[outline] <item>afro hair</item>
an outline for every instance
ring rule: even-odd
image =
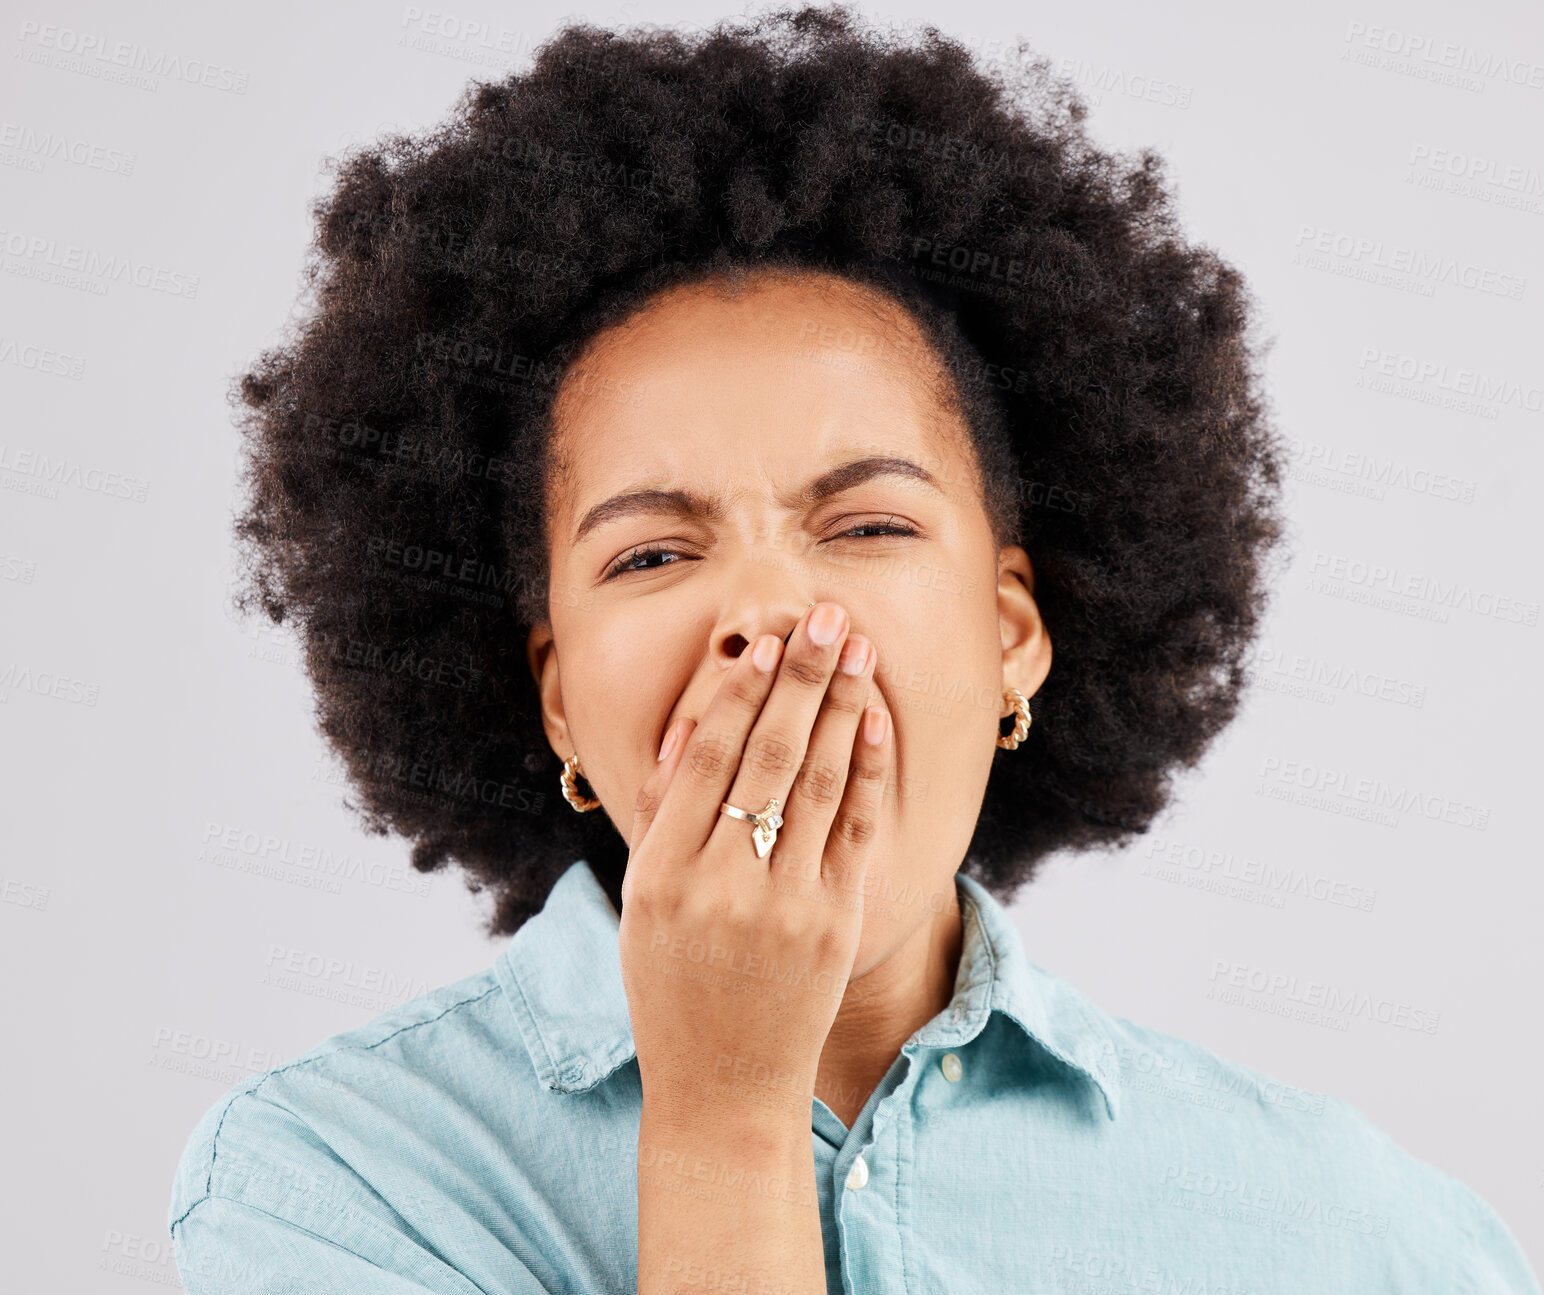
[[[538,50],[530,67],[496,83],[473,82],[446,121],[419,135],[390,135],[343,157],[315,213],[302,320],[240,375],[232,394],[244,440],[240,607],[297,627],[324,737],[342,760],[366,829],[406,837],[421,873],[458,863],[472,891],[493,891],[490,936],[518,930],[571,862],[585,857],[615,896],[628,848],[605,814],[575,815],[563,800],[524,646],[552,600],[584,594],[549,587],[546,530],[553,400],[567,365],[593,336],[670,284],[773,265],[821,271],[881,286],[919,319],[952,374],[977,452],[985,506],[999,541],[1026,547],[1055,656],[1023,745],[997,754],[963,870],[1006,900],[1051,852],[1122,844],[1145,829],[1238,706],[1279,519],[1281,449],[1266,412],[1250,295],[1238,271],[1180,233],[1158,154],[1113,155],[1089,143],[1077,92],[1028,51],[990,68],[931,26],[907,37],[873,31],[845,8],[806,7],[693,33],[566,26]]]

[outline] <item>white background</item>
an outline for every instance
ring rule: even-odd
[[[1544,1116],[1541,1087],[1538,612],[1544,214],[1544,24],[1533,5],[1106,3],[1032,6],[953,0],[945,10],[892,2],[863,11],[892,20],[936,20],[989,56],[1022,36],[1083,88],[1101,144],[1163,152],[1190,232],[1243,270],[1261,304],[1277,421],[1300,453],[1289,489],[1293,562],[1281,578],[1247,708],[1145,841],[1120,857],[1060,859],[1014,905],[1030,956],[1112,1011],[1298,1085],[1347,1098],[1409,1151],[1458,1177],[1492,1203],[1544,1271]],[[164,1225],[174,1165],[196,1120],[227,1087],[405,999],[490,964],[482,907],[448,872],[405,894],[406,845],[360,832],[317,734],[293,645],[229,611],[238,446],[225,396],[231,376],[280,336],[295,300],[323,158],[391,129],[440,121],[467,82],[518,69],[565,14],[545,4],[421,10],[391,5],[147,3],[4,6],[0,67],[0,967],[4,973],[5,1283],[9,1289],[129,1292],[177,1280]],[[375,879],[315,889],[316,871],[217,848],[229,830],[360,861]],[[212,67],[211,84],[149,74],[143,87],[94,76],[113,63],[60,50],[88,39]],[[162,270],[163,286],[49,278],[70,245]],[[1282,1015],[1319,986],[1435,1026],[1430,1033],[1355,1011],[1315,1022]],[[631,2],[583,12],[594,23],[713,21],[715,5]],[[265,983],[271,962],[297,951],[348,965],[300,993]],[[1483,69],[1457,84],[1433,76],[1444,41]],[[36,467],[42,455],[81,471],[51,489]],[[1218,998],[1234,977],[1282,988]],[[343,989],[370,975],[391,981],[384,994]],[[1403,805],[1360,820],[1367,794]],[[1521,83],[1483,73],[1503,60]],[[1251,880],[1269,868],[1286,891]]]

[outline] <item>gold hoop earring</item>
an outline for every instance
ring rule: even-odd
[[[1029,731],[1031,720],[1027,698],[1016,688],[1009,687],[1004,690],[1004,700],[1008,701],[1015,715],[1015,723],[1012,732],[1006,736],[999,733],[995,744],[1001,749],[1012,750],[1017,748]]]
[[[560,782],[564,799],[579,813],[591,811],[599,807],[601,803],[598,798],[581,796],[577,788],[576,776],[580,772],[577,753],[564,762]]]

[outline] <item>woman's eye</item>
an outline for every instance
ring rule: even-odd
[[[894,516],[883,521],[864,522],[841,533],[833,539],[852,536],[861,531],[869,531],[882,535],[886,534],[908,536],[914,536],[918,533],[912,528],[896,521]]]
[[[610,579],[630,571],[641,571],[659,568],[634,564],[650,558],[674,555],[677,552],[662,545],[649,545],[632,550],[618,558],[607,570],[605,578]]]
[[[608,567],[604,579],[609,580],[629,573],[655,570],[680,560],[680,552],[662,544],[650,544],[630,550],[617,559]],[[865,537],[862,533],[867,532],[877,537],[885,535],[916,536],[917,530],[890,517],[882,521],[863,522],[837,534],[832,539]],[[667,559],[656,564],[649,562],[653,558]]]

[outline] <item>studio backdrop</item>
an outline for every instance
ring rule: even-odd
[[[1270,341],[1264,382],[1284,445],[1286,535],[1240,716],[1174,788],[1171,807],[1127,849],[1055,857],[1010,908],[1028,955],[1110,1013],[1175,1035],[1288,1084],[1308,1102],[1344,1098],[1410,1152],[1478,1192],[1544,1270],[1544,1152],[1539,754],[1544,295],[1544,26],[1534,5],[1125,3],[886,2],[861,8],[873,21],[937,25],[985,63],[1022,57],[1021,41],[1080,94],[1102,147],[1162,153],[1187,232],[1246,276]],[[259,616],[238,613],[233,520],[243,497],[230,384],[300,308],[312,207],[351,148],[439,122],[468,85],[517,72],[570,13],[548,3],[147,5],[87,3],[6,5],[0,129],[0,958],[4,976],[4,1287],[122,1295],[180,1285],[165,1219],[172,1176],[191,1129],[223,1092],[337,1034],[490,964],[503,944],[484,933],[491,905],[452,869],[415,872],[407,842],[366,831],[342,769],[319,734],[299,643]],[[1244,1099],[1204,1068],[1177,1071],[1136,1054],[1120,1060],[1127,1086],[1220,1111]],[[709,26],[732,12],[692,0],[586,6],[595,24]],[[941,248],[936,277],[1013,275]],[[1051,482],[1029,508],[1084,507]],[[544,812],[568,813],[553,777]],[[1191,1183],[1194,1209],[1226,1207]]]

